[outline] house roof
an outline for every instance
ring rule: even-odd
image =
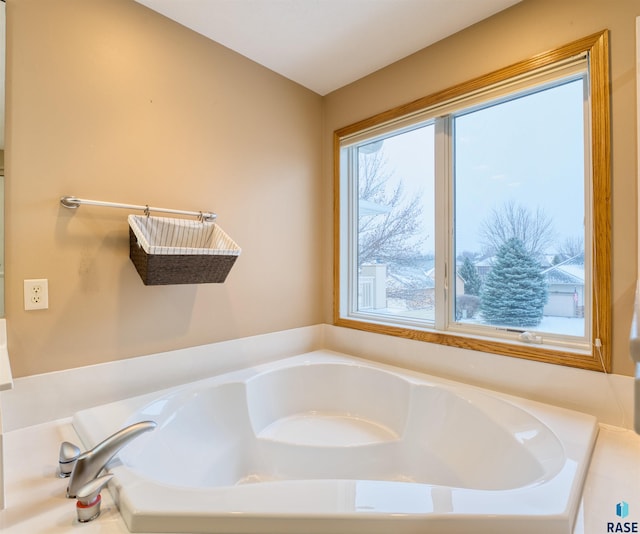
[[[584,259],[584,254],[579,254],[575,256],[550,267],[543,272],[550,284],[565,284],[584,285],[585,276]]]

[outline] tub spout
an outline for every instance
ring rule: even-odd
[[[110,460],[120,449],[141,434],[153,429],[158,425],[153,421],[144,421],[133,424],[122,429],[109,437],[97,445],[92,449],[81,454],[76,460],[71,475],[69,484],[67,490],[67,497],[71,498],[75,498],[79,490],[88,483],[95,479]]]

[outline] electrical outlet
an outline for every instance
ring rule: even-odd
[[[29,280],[24,280],[24,309],[29,310],[48,309],[48,279],[31,279]]]

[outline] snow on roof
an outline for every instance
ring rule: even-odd
[[[542,273],[546,276],[549,283],[562,284],[576,284],[583,285],[585,279],[584,256],[583,254],[579,254],[547,269]]]
[[[387,274],[389,279],[389,283],[392,287],[397,284],[401,287],[411,287],[415,289],[421,288],[419,289],[435,288],[435,283],[431,270],[427,271],[418,267],[400,266],[394,266],[394,268],[389,270]]]

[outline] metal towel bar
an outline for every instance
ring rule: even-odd
[[[178,210],[166,208],[152,207],[145,205],[136,205],[101,201],[77,198],[73,196],[63,196],[60,200],[61,205],[67,208],[76,209],[82,204],[106,207],[130,209],[143,211],[147,215],[151,212],[159,212],[193,216],[203,221],[211,221],[216,219],[216,214],[211,212]]]

